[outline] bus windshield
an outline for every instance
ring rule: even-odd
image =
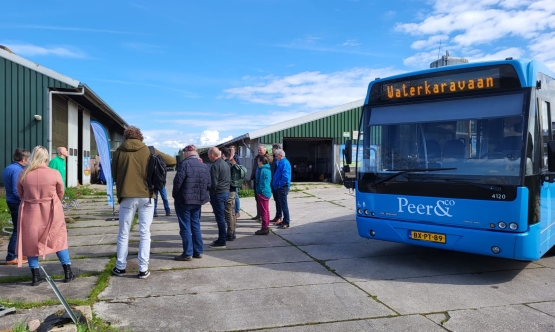
[[[518,184],[522,169],[532,171],[532,158],[525,158],[526,162],[521,162],[526,152],[523,148],[527,131],[523,129],[523,93],[465,99],[455,99],[423,103],[373,107],[366,107],[360,131],[359,146],[363,160],[359,160],[358,171],[359,180],[382,181],[388,177],[397,182],[418,180],[422,181],[447,180],[453,181],[462,180],[479,183]],[[401,171],[400,176],[391,176]]]

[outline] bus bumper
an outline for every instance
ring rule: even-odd
[[[478,254],[527,261],[540,259],[544,252],[540,248],[540,224],[531,225],[526,232],[520,233],[471,229],[447,226],[424,224],[396,220],[365,217],[357,215],[356,219],[359,235],[364,238],[395,242]],[[409,234],[414,231],[436,234],[445,235],[445,243],[438,243],[412,239]],[[498,247],[499,251],[496,255],[491,248]]]

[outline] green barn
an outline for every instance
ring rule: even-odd
[[[45,146],[54,157],[58,146],[67,147],[69,154],[67,161],[67,187],[90,183],[92,163],[90,158],[97,155],[96,146],[90,125],[91,119],[100,122],[107,129],[112,150],[116,149],[123,140],[123,131],[128,124],[91,89],[85,84],[28,60],[15,54],[5,47],[0,45],[0,165],[3,170],[11,161],[15,148],[24,148],[30,151],[37,145]]]

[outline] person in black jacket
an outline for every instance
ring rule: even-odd
[[[220,149],[213,147],[208,150],[208,156],[212,164],[210,171],[211,178],[210,195],[210,200],[215,216],[218,227],[218,239],[213,242],[209,247],[216,248],[226,248],[227,233],[225,217],[224,213],[225,209],[225,205],[230,193],[230,168],[226,162],[221,157]]]
[[[203,248],[202,236],[200,226],[200,219],[201,205],[206,204],[210,199],[209,194],[209,190],[211,183],[210,173],[208,167],[204,163],[200,162],[195,145],[188,145],[183,149],[184,155],[184,159],[180,164],[178,168],[174,179],[172,195],[175,201],[175,209],[178,219],[183,246],[183,252],[180,256],[175,256],[174,259],[180,261],[189,261],[193,258],[202,258]]]

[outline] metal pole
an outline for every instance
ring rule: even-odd
[[[59,300],[74,323],[76,325],[78,325],[78,320],[74,313],[65,299],[58,289],[57,287],[51,278],[46,272],[42,266],[40,266],[40,267],[45,275],[46,276],[46,280],[50,286],[53,290]]]

